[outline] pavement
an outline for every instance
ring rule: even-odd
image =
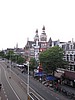
[[[61,95],[65,97],[66,99],[67,100],[75,100],[75,92],[75,88],[65,85],[60,85],[61,89],[68,91],[67,92],[68,94],[69,92],[69,96],[67,93],[67,96],[65,91],[64,93],[61,91],[57,91],[53,88],[49,87],[50,90],[53,91],[61,96]],[[74,94],[73,98],[72,95],[70,95],[71,94]]]
[[[61,85],[60,87],[61,87],[67,91],[75,94],[75,88],[65,85]]]

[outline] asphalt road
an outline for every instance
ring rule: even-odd
[[[6,77],[5,77],[11,89],[10,90],[13,90],[14,94],[16,95],[17,99],[14,99],[13,96],[11,96],[13,93],[10,92],[10,91],[8,91],[8,88],[7,85],[6,85],[6,94],[7,94],[7,92],[8,92],[8,96],[13,98],[12,99],[8,99],[8,100],[27,100],[27,92],[26,92],[26,85],[23,86],[21,79],[17,77],[17,75],[15,74],[10,70],[10,68],[7,68],[6,64],[3,63],[2,62],[0,62],[0,65],[2,67],[2,70],[1,70],[2,73],[4,73],[2,71],[3,70],[5,72],[5,75]],[[7,83],[3,82],[4,84],[7,84]],[[10,73],[10,71],[12,72]],[[11,78],[9,78],[11,76]],[[3,77],[2,78],[3,79]],[[1,76],[2,76],[2,75]],[[5,80],[5,79],[4,79]],[[11,94],[11,95],[10,94]]]
[[[46,87],[40,83],[38,81],[34,80],[34,78],[30,76],[30,88],[31,86],[30,93],[33,88],[33,91],[31,92],[37,91],[35,93],[40,99],[41,100],[69,100],[63,96],[59,94],[55,93],[52,91],[47,87]],[[27,74],[24,74],[22,73],[18,70],[17,69],[12,67],[12,69],[23,81],[27,83]]]
[[[2,68],[2,65],[0,64],[0,68],[1,68],[1,82],[2,82],[3,90],[4,91],[2,95],[3,95],[3,97],[0,98],[4,98],[4,96],[7,98],[7,100],[19,100],[11,88],[5,75],[5,72],[4,69]],[[2,90],[1,91],[2,91]],[[4,95],[3,94],[4,94]]]
[[[30,85],[30,92],[31,92],[36,95],[38,98],[41,98],[37,100],[69,100],[64,97],[63,96],[50,90],[48,87],[46,87],[43,85],[41,83],[35,80],[34,80],[34,78],[30,76],[30,84],[29,85]],[[20,77],[23,88],[23,89],[25,86],[24,84],[26,84],[27,83],[27,74],[23,74],[23,73],[21,73],[21,71],[16,68],[14,68],[12,67],[11,69],[12,69],[13,72],[15,72],[15,74],[14,74],[15,76],[17,75],[18,77]],[[6,63],[3,63],[3,66],[5,66],[6,65]],[[11,99],[8,99],[11,100]],[[15,99],[12,99],[15,100]],[[22,81],[22,80],[24,80]],[[9,69],[8,69],[9,70]],[[16,74],[16,75],[15,74]],[[22,87],[21,88],[22,88]],[[17,99],[16,99],[17,100]],[[22,100],[22,99],[21,100]]]

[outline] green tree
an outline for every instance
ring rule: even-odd
[[[36,62],[35,58],[31,58],[29,62],[30,70],[32,70],[32,71],[36,68],[37,64],[37,60]]]
[[[17,58],[17,62],[18,64],[22,64],[25,63],[25,58],[24,58],[20,55],[18,55]]]
[[[7,54],[6,53],[5,58],[9,59],[7,60],[11,59],[12,61],[12,56],[14,56],[14,51],[13,50],[9,50]]]
[[[1,57],[5,57],[4,51],[0,51],[0,55]]]
[[[64,58],[64,53],[63,49],[57,46],[50,48],[47,50],[41,53],[39,56],[40,63],[44,66],[44,69],[48,71],[52,71],[52,72],[54,76],[54,70],[55,72],[56,68],[64,67],[67,63],[63,58]]]

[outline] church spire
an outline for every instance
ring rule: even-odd
[[[43,24],[42,32],[40,36],[40,41],[42,42],[46,42],[47,40],[47,36],[45,32],[45,26]]]
[[[38,29],[36,29],[35,34],[36,32],[34,39],[34,41],[38,41],[37,40],[39,41]]]
[[[45,33],[45,26],[43,25],[42,31]]]

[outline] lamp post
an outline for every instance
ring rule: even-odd
[[[0,90],[2,85],[1,80],[1,67],[0,69]]]
[[[30,55],[30,46],[29,48],[28,57],[27,64],[28,70],[27,83],[27,100],[30,100],[29,93],[29,67]]]
[[[28,71],[27,83],[27,94],[29,98],[29,61],[27,61]]]
[[[10,53],[10,74],[9,78],[11,79],[11,50]]]

